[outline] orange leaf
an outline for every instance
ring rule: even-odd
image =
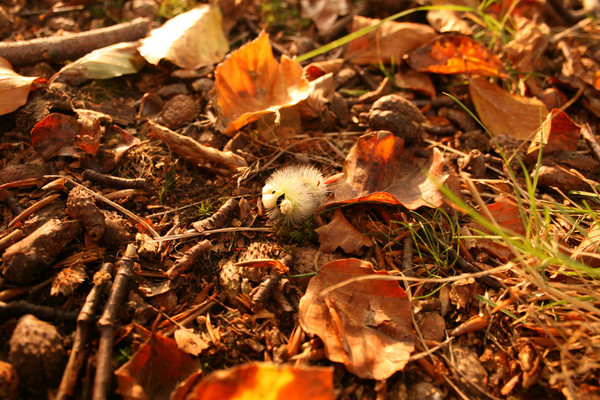
[[[576,151],[578,147],[578,143],[580,136],[580,127],[571,120],[566,113],[558,109],[553,109],[547,116],[540,129],[533,139],[526,153],[528,160],[536,162],[540,147],[543,146],[543,155],[547,155],[559,151]]]
[[[535,98],[528,98],[512,94],[506,91],[484,79],[469,79],[469,92],[481,121],[494,136],[501,135],[507,135],[524,140],[529,138],[531,134],[537,131],[549,112],[543,102]]]
[[[333,369],[322,367],[295,367],[288,365],[277,365],[266,363],[250,363],[224,370],[214,371],[191,390],[186,399],[205,400],[213,399],[226,400],[282,399],[289,400],[332,400],[336,398],[333,389]]]
[[[362,65],[371,64],[376,64],[380,62],[385,64],[390,63],[393,58],[397,64],[402,58],[402,56],[433,38],[436,34],[435,30],[427,25],[414,23],[387,21],[380,25],[377,29],[350,42],[346,52],[346,59],[353,63]],[[356,31],[378,23],[381,21],[360,16],[355,16],[353,20],[352,30]]]
[[[180,350],[174,340],[159,335],[153,334],[146,343],[142,345],[129,361],[115,371],[120,393],[125,399],[168,399],[171,393],[178,383],[198,369],[196,362],[192,357]]]
[[[217,66],[215,73],[215,88],[211,95],[212,101],[218,113],[217,127],[226,133],[230,133],[257,119],[266,114],[274,114],[277,121],[280,108],[292,106],[308,97],[311,87],[304,77],[301,65],[284,55],[279,64],[274,58],[267,34],[263,30],[257,39],[243,46],[234,52],[223,62]]]
[[[328,207],[334,204],[362,202],[379,202],[395,205],[402,205],[409,209],[416,209],[422,206],[437,207],[441,206],[443,202],[443,196],[437,185],[446,183],[450,177],[448,167],[441,153],[434,149],[433,157],[427,160],[415,157],[404,149],[403,139],[382,131],[368,134],[361,136],[346,158],[342,175],[332,187],[335,197],[334,202],[327,204],[323,207]]]
[[[350,279],[378,275],[386,278],[389,274],[384,271],[374,271],[370,263],[352,258],[330,262],[322,266],[318,275],[312,278],[305,293],[300,302],[299,318],[301,326],[305,331],[318,335],[324,343],[326,355],[331,361],[343,363],[350,372],[361,378],[372,379],[386,379],[395,372],[403,369],[414,349],[415,338],[412,329],[412,319],[408,297],[396,280],[364,280],[350,283],[323,294],[323,290]]]
[[[479,43],[468,37],[450,34],[442,36],[428,43],[413,51],[409,57],[409,63],[416,71],[448,74],[467,73],[471,75],[477,75],[499,77],[505,77],[504,68],[499,58],[486,48]]]

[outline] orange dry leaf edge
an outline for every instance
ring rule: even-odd
[[[469,37],[451,34],[442,36],[425,45],[413,51],[410,55],[409,61],[411,65],[415,70],[423,72],[430,72],[444,74],[468,73],[472,75],[490,76],[497,77],[505,77],[504,68],[499,58],[489,50]]]
[[[218,113],[217,128],[227,133],[233,132],[267,114],[273,113],[277,117],[281,108],[292,106],[308,97],[311,87],[308,81],[303,75],[303,69],[301,65],[284,55],[280,63],[274,58],[267,34],[263,30],[257,39],[243,46],[232,54],[215,69],[215,88],[211,95],[213,103]]]

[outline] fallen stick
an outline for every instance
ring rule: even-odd
[[[97,324],[100,335],[99,347],[96,356],[96,370],[92,398],[94,400],[104,400],[110,397],[109,393],[113,373],[112,358],[113,351],[115,323],[121,306],[128,294],[129,286],[133,276],[133,266],[135,259],[137,248],[135,244],[129,244],[124,255],[119,262],[118,271],[103,313]]]
[[[102,274],[110,278],[114,268],[113,264],[109,263],[104,263],[100,270],[98,281],[90,291],[82,308],[77,318],[77,326],[74,340],[70,356],[61,381],[56,398],[58,400],[65,400],[73,397],[74,391],[78,381],[78,375],[85,362],[86,348],[96,316],[96,312],[106,286],[111,279],[103,279]]]
[[[150,21],[145,18],[137,18],[128,22],[104,28],[94,29],[89,31],[62,36],[55,36],[15,42],[0,42],[0,56],[9,61],[12,66],[31,64],[42,61],[57,62],[82,56],[96,49],[117,43],[132,41],[145,37],[150,27]]]

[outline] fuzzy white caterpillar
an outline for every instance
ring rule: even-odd
[[[262,201],[271,220],[282,219],[287,225],[298,225],[307,220],[324,201],[328,192],[323,175],[314,167],[310,165],[290,165],[275,171],[268,179],[262,191]]]

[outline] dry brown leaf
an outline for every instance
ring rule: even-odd
[[[419,159],[404,149],[403,140],[387,132],[381,131],[361,136],[346,158],[342,176],[331,186],[335,197],[333,202],[325,204],[323,208],[342,203],[375,202],[397,205],[402,205],[407,208],[413,210],[422,206],[435,207],[442,206],[444,198],[438,186],[440,184],[451,184],[452,176],[449,167],[441,153],[435,149],[430,159]]]
[[[193,388],[185,398],[199,400],[243,400],[266,399],[305,400],[331,400],[335,399],[333,387],[333,368],[325,367],[296,367],[289,365],[276,365],[268,363],[248,363],[225,370],[214,371]]]
[[[300,301],[299,317],[301,326],[305,331],[318,335],[324,343],[326,355],[331,361],[343,363],[350,372],[361,378],[370,379],[386,379],[394,373],[404,368],[415,346],[415,339],[412,327],[411,306],[406,294],[397,281],[383,280],[365,280],[348,284],[323,294],[323,290],[349,279],[375,275],[388,276],[386,271],[374,271],[370,263],[353,258],[334,261],[323,265],[318,275],[312,278],[305,294]]]
[[[581,136],[580,131],[580,127],[573,122],[566,113],[558,109],[553,109],[547,116],[540,128],[539,132],[534,137],[526,153],[526,162],[531,163],[537,161],[538,154],[540,147],[543,147],[543,156],[548,155],[560,151],[577,151],[579,139]]]
[[[160,139],[172,149],[172,151],[191,163],[200,166],[205,166],[207,162],[217,163],[229,169],[234,171],[241,167],[246,167],[247,163],[244,158],[229,151],[225,152],[211,147],[205,146],[186,136],[181,135],[165,127],[151,121],[149,121],[150,129],[150,134],[154,135]]]
[[[196,356],[204,350],[209,347],[209,344],[204,340],[199,335],[188,329],[179,329],[174,332],[174,338],[180,350],[184,351],[186,353]]]
[[[449,32],[456,32],[465,35],[472,35],[472,30],[468,22],[460,18],[460,14],[459,12],[447,9],[435,9],[427,11],[427,20],[433,28],[442,33]]]
[[[163,26],[151,31],[150,36],[142,40],[139,49],[140,54],[151,64],[157,64],[163,59],[167,59],[181,68],[194,69],[213,64],[222,60],[229,50],[229,45],[222,26],[222,19],[219,8],[203,4],[187,12],[180,14],[166,22]]]
[[[13,71],[12,67],[8,61],[0,57],[0,115],[10,113],[26,103],[31,86],[36,81],[42,83],[43,79],[35,77],[25,77],[20,75]]]
[[[535,98],[528,98],[509,93],[498,86],[484,79],[469,79],[469,91],[482,124],[495,136],[500,135],[506,135],[523,140],[528,139],[533,133],[537,131],[548,114],[548,110],[543,102]]]
[[[393,58],[396,63],[401,61],[402,56],[422,45],[432,39],[437,34],[434,29],[427,25],[414,23],[403,22],[387,21],[371,33],[362,36],[350,42],[346,52],[346,59],[353,63],[362,65],[375,64],[381,62],[385,64],[390,63]],[[377,20],[359,16],[355,16],[353,20],[352,31],[356,31],[378,23],[381,20]]]
[[[435,97],[436,90],[431,79],[428,74],[416,71],[409,69],[411,70],[397,72],[394,76],[394,84],[399,88],[417,92],[430,98]]]
[[[549,42],[550,36],[550,28],[544,23],[520,17],[516,18],[517,27],[514,39],[504,47],[504,51],[516,70],[520,72],[534,72],[536,63],[540,56],[545,52]]]
[[[332,220],[327,224],[314,230],[319,236],[320,247],[319,251],[326,253],[333,253],[339,246],[346,254],[352,254],[359,255],[363,253],[365,247],[370,247],[374,244],[370,239],[355,228],[345,217],[340,209],[336,209]]]
[[[319,32],[323,32],[329,29],[335,22],[338,17],[347,14],[349,10],[348,4],[346,0],[300,0],[302,18],[310,18],[315,24]]]
[[[268,114],[275,116],[275,122],[278,123],[280,109],[292,106],[307,98],[311,89],[309,82],[303,75],[303,70],[300,64],[283,55],[279,64],[274,57],[267,33],[263,31],[258,38],[231,53],[229,57],[216,68],[215,75],[215,87],[211,94],[212,102],[218,113],[217,128],[229,134],[233,133],[242,127]]]

